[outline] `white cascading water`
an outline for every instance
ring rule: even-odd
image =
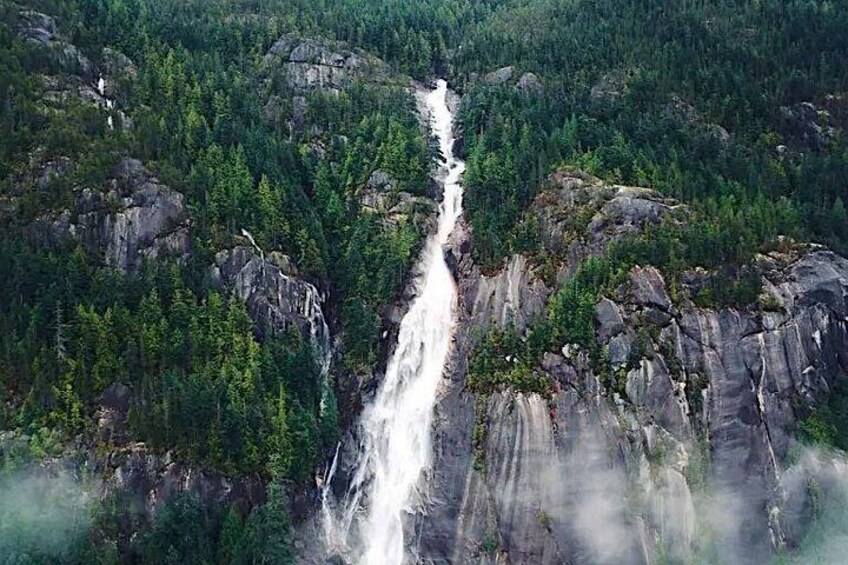
[[[99,95],[104,98],[107,110],[112,110],[114,107],[114,101],[106,97],[106,82],[104,78],[100,76],[98,81],[97,88]],[[113,119],[111,115],[107,117],[107,124],[110,130],[114,129]]]
[[[416,296],[400,325],[397,346],[387,366],[386,374],[373,402],[363,412],[360,424],[361,444],[354,475],[342,510],[341,523],[336,522],[326,503],[327,492],[325,487],[324,523],[326,541],[332,551],[343,551],[348,533],[355,519],[360,542],[355,549],[359,563],[363,565],[400,565],[404,559],[403,514],[414,511],[419,501],[418,485],[424,471],[429,467],[431,455],[431,429],[437,390],[448,357],[454,326],[457,293],[454,281],[444,259],[443,249],[461,214],[462,193],[460,179],[466,165],[453,156],[452,114],[447,105],[447,84],[441,79],[436,88],[422,97],[428,111],[431,130],[437,137],[445,161],[440,168],[440,176],[443,180],[443,201],[439,208],[438,231],[430,237],[421,256]],[[335,469],[335,461],[326,481],[327,487]]]

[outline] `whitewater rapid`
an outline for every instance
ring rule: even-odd
[[[415,282],[416,296],[400,325],[397,345],[388,363],[385,377],[373,401],[363,412],[360,423],[361,443],[353,478],[338,519],[325,505],[324,524],[326,541],[332,550],[338,551],[349,544],[348,538],[352,529],[356,538],[352,557],[362,565],[401,565],[405,550],[402,520],[405,513],[414,512],[420,501],[419,488],[423,473],[430,467],[432,421],[438,386],[444,371],[453,336],[457,296],[455,283],[444,259],[443,249],[461,214],[462,192],[460,179],[466,165],[453,155],[453,116],[447,104],[447,84],[441,79],[435,89],[421,96],[429,118],[430,129],[437,138],[444,161],[436,177],[443,180],[443,199],[439,209],[438,230],[427,241],[416,272],[421,273]],[[335,468],[335,460],[327,481],[331,481]]]

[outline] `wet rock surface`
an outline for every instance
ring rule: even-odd
[[[719,547],[717,558],[724,562],[761,563],[804,535],[798,518],[805,494],[780,488],[790,478],[805,474],[786,463],[800,420],[828,395],[835,378],[848,369],[848,260],[818,246],[797,246],[790,252],[769,254],[758,259],[765,268],[764,288],[780,305],[768,310],[700,309],[689,303],[673,304],[660,271],[647,266],[635,268],[619,294],[602,299],[596,306],[596,337],[614,372],[602,375],[587,353],[570,345],[547,355],[539,368],[551,381],[550,397],[505,390],[482,398],[464,389],[468,354],[490,326],[524,326],[540,312],[551,289],[542,282],[533,263],[520,256],[512,257],[498,274],[482,274],[468,255],[468,232],[459,229],[447,249],[460,290],[460,311],[455,346],[436,409],[433,468],[427,479],[428,503],[407,522],[407,539],[416,540],[413,551],[423,563],[647,563],[656,560],[660,539],[666,555],[685,560],[692,550],[704,550],[696,533],[708,529]],[[676,204],[644,189],[607,186],[589,177],[568,173],[555,176],[554,188],[542,193],[534,205],[544,243],[576,261],[601,252],[612,241],[679,212]],[[568,212],[589,206],[583,231],[570,220]]]
[[[212,270],[213,278],[228,288],[245,301],[257,335],[261,340],[282,334],[294,327],[308,340],[316,340],[322,344],[329,344],[330,338],[321,308],[322,298],[315,286],[297,277],[288,257],[272,254],[267,258],[255,249],[244,246],[238,246],[230,250],[223,250],[216,255]]]

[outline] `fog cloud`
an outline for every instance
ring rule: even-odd
[[[561,556],[575,563],[622,564],[653,562],[764,564],[773,553],[773,542],[786,549],[775,558],[775,564],[808,565],[845,563],[848,552],[848,462],[844,455],[803,447],[780,474],[773,493],[774,506],[765,505],[760,481],[724,484],[706,474],[696,489],[690,489],[684,476],[686,458],[669,438],[666,455],[647,460],[639,450],[606,435],[600,422],[592,416],[575,417],[559,429],[559,439],[552,437],[543,403],[534,400],[516,400],[511,415],[507,409],[493,436],[488,469],[491,491],[497,502],[503,532],[510,532],[508,546],[514,558],[536,555],[546,543],[534,523],[534,512]]]
[[[64,473],[52,474],[40,470],[32,473],[15,472],[11,474],[0,474],[0,563],[15,563],[33,560],[56,560],[66,555],[86,533],[89,523],[90,497],[72,477]]]

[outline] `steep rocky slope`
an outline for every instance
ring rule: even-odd
[[[804,468],[785,473],[799,421],[828,394],[836,378],[848,368],[848,261],[818,246],[788,246],[786,251],[761,256],[769,308],[703,310],[685,299],[672,301],[661,272],[649,266],[632,268],[626,284],[596,305],[595,333],[614,374],[601,375],[584,350],[564,342],[560,352],[546,354],[539,369],[551,383],[550,397],[506,389],[490,395],[473,395],[465,386],[467,356],[490,326],[516,325],[521,330],[540,311],[550,290],[540,276],[540,267],[521,255],[513,257],[500,273],[482,275],[469,259],[461,233],[451,250],[461,290],[461,314],[453,360],[437,408],[434,461],[427,506],[408,524],[409,538],[418,540],[417,552],[422,562],[577,563],[642,563],[712,551],[721,562],[757,563],[800,540],[805,494],[785,488],[784,477],[808,472]],[[545,249],[567,259],[557,268],[561,279],[587,256],[599,254],[613,241],[683,209],[645,189],[608,186],[587,176],[558,173],[532,207]]]
[[[143,261],[169,257],[185,257],[190,251],[188,229],[190,219],[183,195],[162,184],[136,159],[124,159],[111,171],[110,177],[102,188],[76,187],[74,202],[71,208],[41,216],[28,226],[27,235],[31,244],[37,248],[81,245],[90,254],[101,257],[105,264],[125,272],[136,272]],[[43,172],[55,181],[56,172]],[[73,165],[65,163],[66,168]]]
[[[212,289],[243,299],[259,342],[292,331],[299,332],[304,342],[312,345],[321,380],[321,411],[331,379],[330,366],[343,343],[336,333],[339,304],[329,305],[329,280],[314,275],[307,280],[291,257],[271,248],[260,250],[249,233],[240,230],[219,250],[197,245],[197,218],[202,218],[185,176],[179,180],[171,169],[161,181],[159,163],[133,158],[134,152],[105,150],[93,166],[71,153],[37,147],[9,185],[9,193],[0,198],[0,219],[36,253],[63,255],[80,249],[93,270],[115,270],[130,276],[139,275],[145,262],[176,263],[210,280]],[[116,532],[122,555],[166,503],[183,493],[195,495],[219,511],[234,505],[245,514],[263,501],[269,478],[266,474],[212,471],[205,463],[191,462],[181,451],[155,448],[135,438],[130,416],[141,387],[117,373],[106,382],[111,384],[87,406],[93,424],[73,439],[64,438],[48,458],[33,465],[33,473],[50,477],[68,472],[85,478],[102,501],[114,497],[129,509]],[[294,106],[293,119],[303,120],[306,140],[312,142],[314,165],[329,158],[349,141],[332,128],[311,128],[306,103],[310,96],[335,98],[355,84],[368,82],[367,88],[410,91],[411,81],[372,56],[324,39],[300,39],[286,35],[276,42],[254,71],[260,95],[274,104],[284,97]],[[108,133],[116,124],[133,127],[117,107],[133,113],[122,90],[141,72],[125,55],[108,48],[90,59],[59,32],[62,22],[39,12],[20,13],[19,38],[40,44],[58,63],[34,79],[38,110],[53,117],[83,107],[97,127]],[[422,232],[432,230],[435,205],[430,196],[411,193],[387,172],[375,170],[347,194],[350,213],[367,212],[378,224],[392,229],[409,222]],[[315,492],[309,475],[298,484],[289,483],[289,501],[296,520],[314,503]],[[0,433],[0,455],[27,450],[39,440],[27,430]],[[380,317],[387,335],[394,331],[401,303],[381,305]],[[359,402],[345,397],[345,387],[357,389],[364,375],[339,386],[342,402]],[[17,397],[8,410],[19,410]]]

